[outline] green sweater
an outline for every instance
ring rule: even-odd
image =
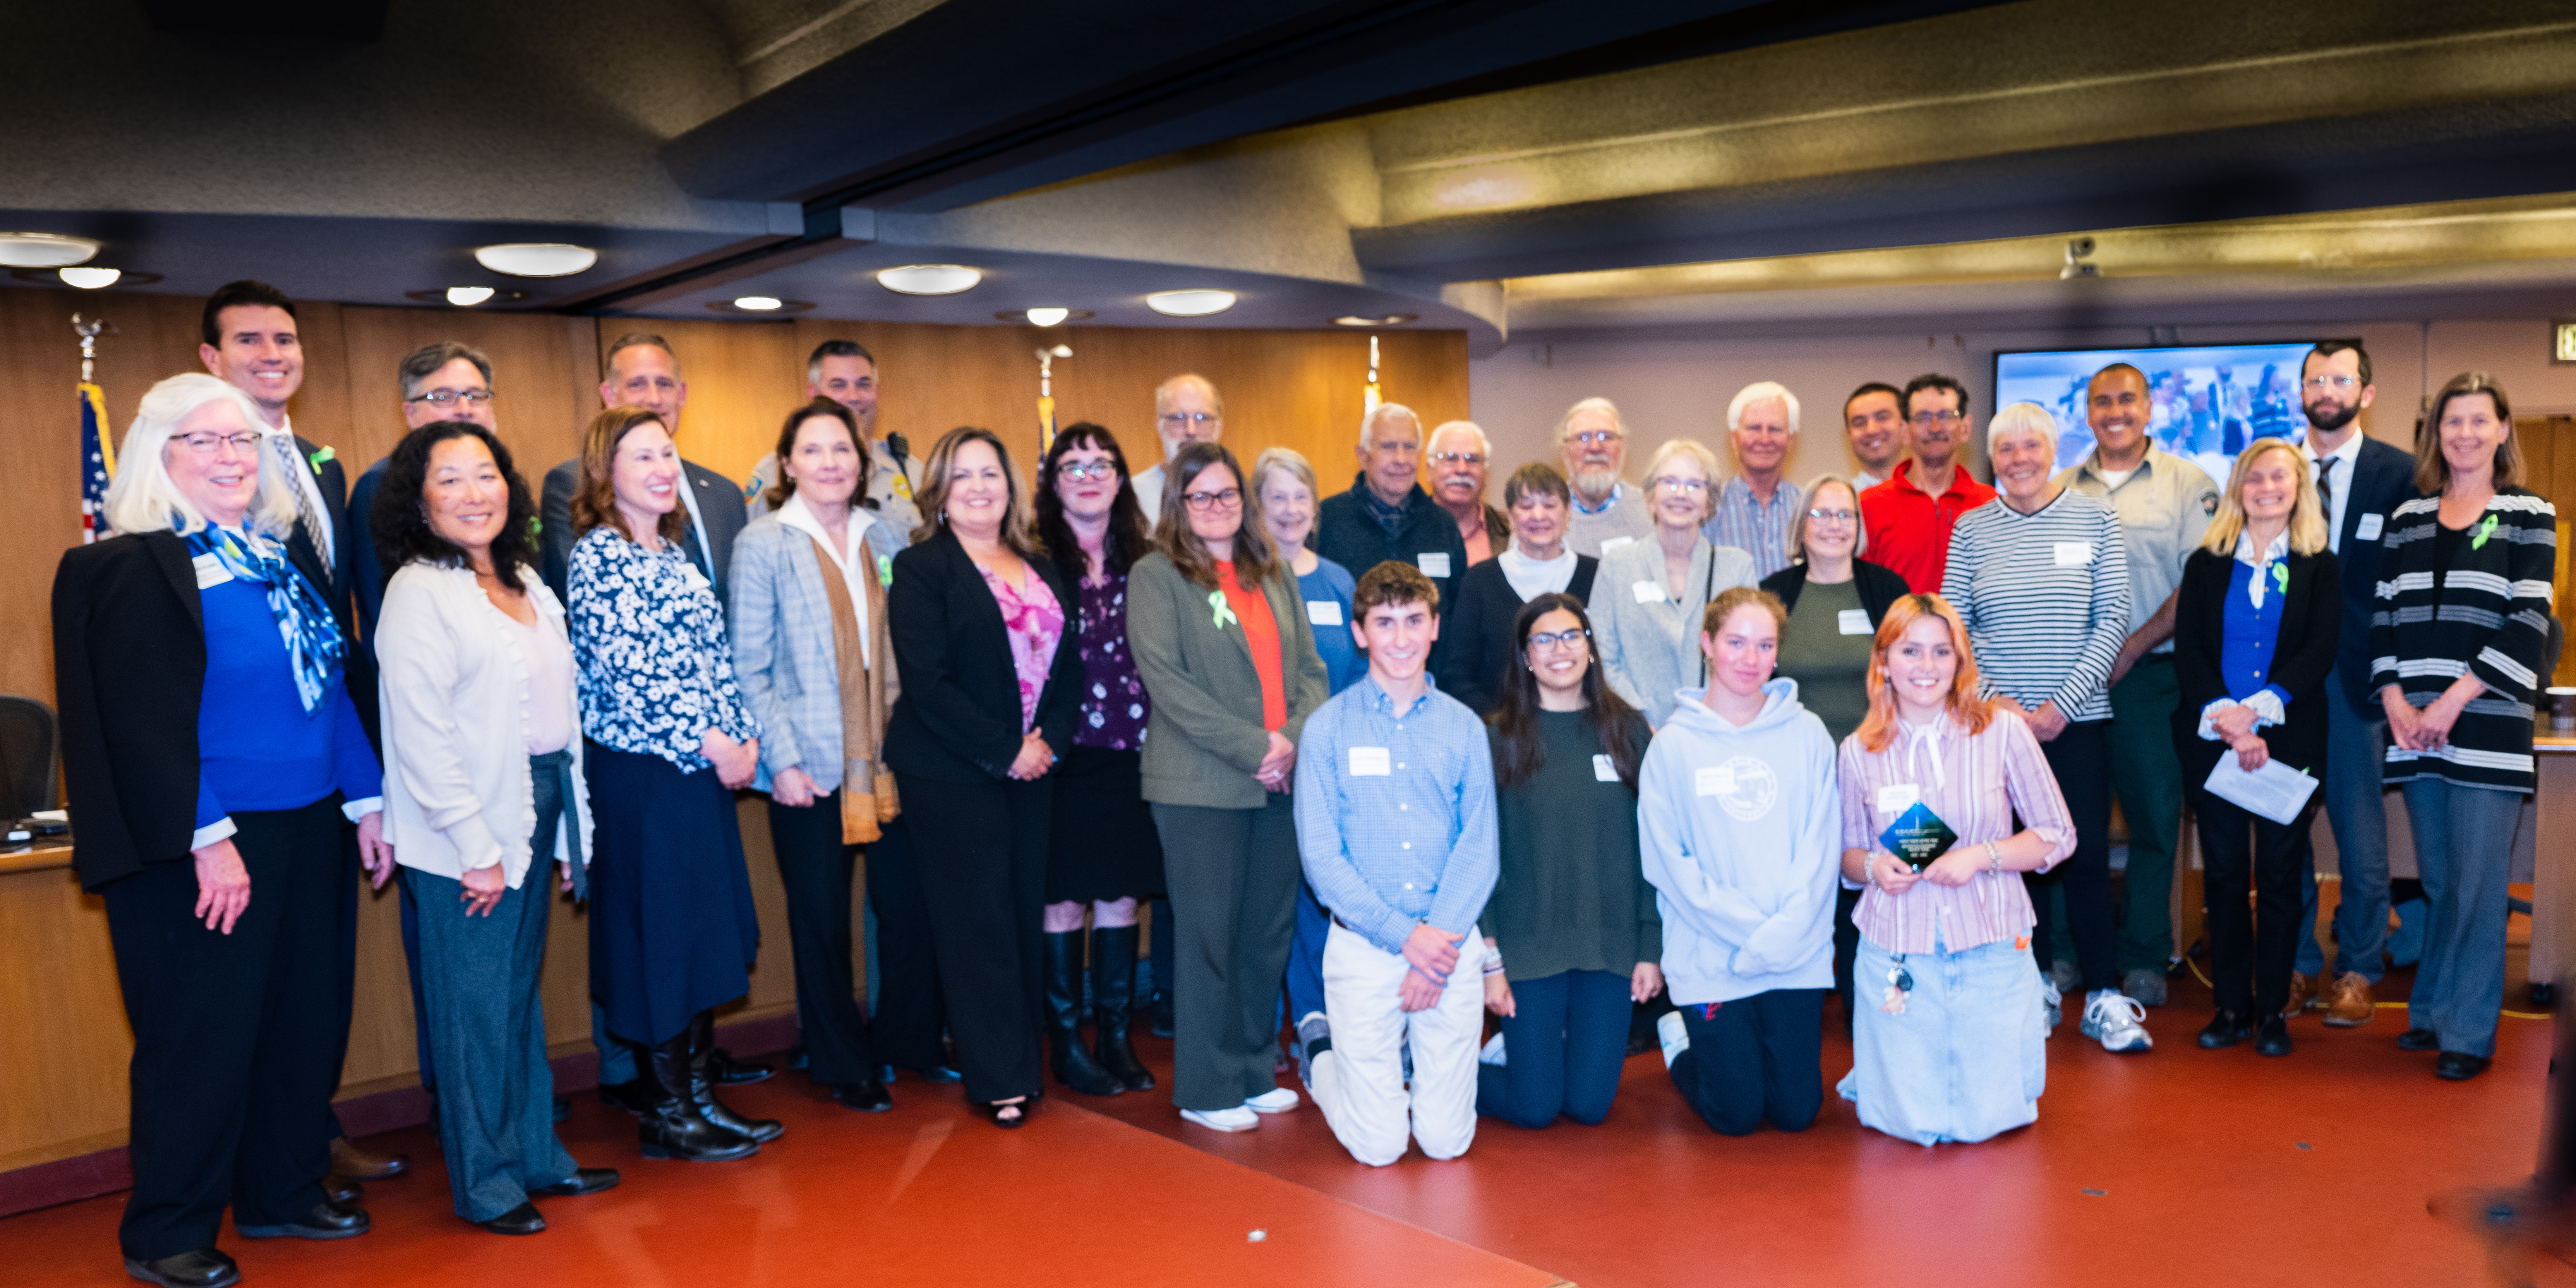
[[[1661,960],[1662,936],[1654,889],[1645,879],[1640,855],[1635,791],[1614,777],[1605,782],[1595,773],[1600,738],[1581,712],[1540,712],[1537,719],[1546,757],[1544,767],[1524,782],[1498,789],[1500,877],[1479,922],[1479,932],[1498,942],[1510,980],[1529,980],[1578,969],[1630,974],[1637,963]],[[1497,741],[1489,724],[1489,747]]]

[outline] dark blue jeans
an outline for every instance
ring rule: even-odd
[[[1810,1126],[1820,1110],[1823,1092],[1820,1062],[1822,1000],[1829,989],[1774,989],[1723,1003],[1680,1006],[1690,1046],[1673,1061],[1668,1074],[1689,1105],[1714,1131],[1731,1136],[1747,1135],[1767,1120],[1777,1130],[1796,1133]]]
[[[1501,1020],[1506,1062],[1504,1067],[1480,1066],[1477,1111],[1533,1130],[1549,1127],[1561,1113],[1589,1126],[1603,1122],[1616,1093],[1625,1058],[1630,1011],[1629,976],[1609,971],[1577,970],[1511,983],[1515,1014]]]

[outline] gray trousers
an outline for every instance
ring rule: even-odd
[[[1173,1103],[1182,1109],[1206,1112],[1233,1108],[1276,1087],[1278,1001],[1290,948],[1301,868],[1289,794],[1271,794],[1262,808],[1244,810],[1156,804],[1151,808],[1163,849],[1175,939],[1172,990],[1175,1012]]]
[[[2403,785],[2422,883],[2430,909],[2427,935],[2408,1008],[2409,1027],[2436,1032],[2441,1050],[2492,1057],[2504,985],[2511,852],[2523,796],[2518,792],[2452,785],[2435,779],[2417,779]]]
[[[2340,901],[2333,928],[2337,946],[2334,974],[2357,973],[2375,985],[2383,977],[2389,903],[2389,857],[2383,775],[2386,721],[2363,718],[2346,701],[2343,677],[2338,667],[2327,679],[2328,751],[2321,787],[2326,811],[2338,853]],[[2315,934],[2318,897],[2312,866],[2303,876],[2304,914],[2297,938],[2296,971],[2313,977],[2323,977],[2324,954]]]
[[[553,1085],[540,992],[554,864],[533,864],[520,888],[506,891],[488,916],[467,916],[459,881],[406,868],[401,872],[417,903],[422,951],[422,981],[438,1090],[439,1134],[457,1214],[471,1221],[489,1221],[528,1201],[529,1190],[571,1178],[576,1166],[556,1136],[552,1118]]]

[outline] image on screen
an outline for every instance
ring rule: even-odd
[[[2161,448],[2191,460],[2223,486],[2236,456],[2247,443],[2270,436],[2300,442],[2306,428],[2298,387],[2301,365],[2312,342],[1998,353],[1996,358],[1995,407],[2026,401],[2046,407],[2058,423],[2058,463],[2063,468],[2081,461],[2095,446],[2084,404],[2092,375],[2115,362],[2128,362],[2147,374],[2154,407],[2149,433]]]

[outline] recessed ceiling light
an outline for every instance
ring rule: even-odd
[[[586,271],[596,264],[599,254],[592,248],[560,243],[520,243],[479,247],[472,253],[479,264],[492,271],[513,276],[540,278],[564,277]]]
[[[1025,316],[1031,324],[1042,327],[1051,327],[1063,323],[1069,316],[1070,310],[1064,307],[1047,306],[1031,308],[1025,311]]]
[[[39,232],[0,232],[0,266],[50,269],[85,263],[98,253],[102,243],[90,238]]]
[[[449,304],[462,307],[469,307],[485,303],[495,295],[495,289],[488,286],[458,286],[446,288],[444,298]]]
[[[107,267],[64,267],[57,270],[60,281],[76,288],[92,290],[105,288],[116,283],[123,274],[118,269]]]
[[[1146,296],[1146,304],[1155,311],[1168,316],[1189,317],[1207,316],[1222,312],[1234,306],[1238,298],[1236,292],[1214,289],[1188,289],[1154,293]]]
[[[30,268],[8,268],[5,275],[12,279],[38,285],[53,287],[68,285],[84,289],[100,289],[110,285],[130,287],[156,283],[162,280],[161,274],[92,266],[38,269]]]
[[[1093,311],[1055,306],[1042,306],[1027,309],[1002,311],[995,314],[996,320],[1046,327],[1060,325],[1067,321],[1088,319],[1094,316]]]
[[[748,311],[766,312],[781,309],[783,301],[775,297],[751,295],[736,298],[731,302],[735,308]]]
[[[1407,313],[1393,313],[1377,316],[1344,315],[1333,319],[1334,324],[1353,327],[1368,327],[1401,325],[1417,320],[1418,315]]]
[[[522,290],[484,286],[455,286],[451,287],[405,292],[406,298],[428,304],[440,304],[456,307],[471,307],[512,303],[529,298],[529,293]],[[129,274],[127,280],[131,282],[134,275]]]
[[[786,299],[764,295],[747,295],[725,300],[708,301],[707,307],[720,313],[762,315],[805,312],[817,307],[813,302]]]
[[[897,293],[921,296],[941,296],[964,292],[979,284],[982,275],[979,270],[966,266],[950,264],[904,265],[882,270],[876,275],[880,285]]]

